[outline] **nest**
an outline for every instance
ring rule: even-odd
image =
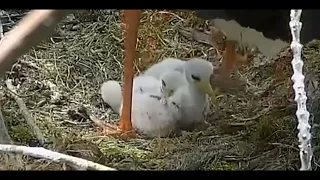
[[[119,10],[88,10],[75,13],[67,17],[56,30],[56,34],[48,41],[42,43],[23,56],[13,68],[8,77],[14,80],[14,84],[20,84],[18,92],[35,118],[37,124],[46,137],[52,140],[48,148],[71,155],[87,159],[119,169],[124,170],[162,169],[183,170],[294,170],[300,167],[296,125],[295,109],[290,78],[292,74],[290,58],[280,56],[276,61],[259,66],[249,66],[239,69],[236,73],[247,81],[247,92],[242,96],[226,95],[220,99],[218,105],[211,108],[212,112],[208,120],[212,125],[204,131],[197,130],[176,138],[136,139],[125,141],[108,137],[101,137],[99,133],[100,129],[91,122],[83,109],[87,109],[98,118],[112,121],[120,119],[102,100],[99,94],[100,85],[107,80],[122,80],[123,62],[123,42]],[[206,26],[206,22],[199,19],[189,12],[157,11],[145,11],[142,16],[138,38],[138,59],[135,64],[137,74],[165,57],[173,57],[185,59],[201,56],[213,61],[208,54],[213,50],[209,46],[188,40],[179,33],[179,27],[187,27]],[[3,114],[10,134],[15,142],[30,145],[34,143],[35,139],[26,126],[15,102],[6,95],[1,100]],[[1,162],[0,169],[32,169],[53,170],[70,169],[65,165],[23,156],[19,161],[18,165],[7,158]],[[305,55],[308,60],[306,64],[311,63],[306,67],[313,67],[312,63],[317,63],[318,56],[317,49],[308,46]]]

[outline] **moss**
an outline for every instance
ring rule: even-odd
[[[243,170],[240,168],[239,167],[237,163],[232,163],[223,161],[218,163],[210,169],[206,169],[209,170]]]
[[[29,128],[24,125],[18,125],[16,126],[11,126],[9,133],[13,140],[13,141],[23,143],[28,143],[33,139],[34,139],[33,135],[31,134]]]

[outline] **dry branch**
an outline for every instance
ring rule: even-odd
[[[46,141],[42,133],[36,124],[35,125],[34,119],[30,112],[28,110],[24,102],[17,94],[16,88],[13,85],[11,79],[6,80],[6,81],[7,88],[11,91],[9,91],[12,97],[14,98],[18,105],[28,125],[31,129],[33,133],[36,137],[39,140],[40,144],[44,144]]]
[[[101,165],[97,163],[83,159],[67,155],[52,151],[46,149],[41,147],[30,147],[22,146],[10,145],[6,145],[0,144],[0,152],[9,153],[16,153],[31,156],[36,158],[40,158],[54,161],[55,162],[63,162],[71,166],[75,166],[79,168],[79,169],[96,170],[103,170],[112,171],[116,170],[116,169]]]
[[[3,75],[5,71],[9,70],[13,64],[17,61],[20,56],[25,53],[33,46],[37,44],[42,40],[49,36],[53,33],[56,26],[64,17],[72,11],[66,10],[34,10],[24,17],[18,25],[18,26],[9,32],[2,40],[0,44],[0,75]]]
[[[1,10],[0,13],[0,42],[3,37],[4,37],[3,26],[1,18],[3,14]]]
[[[2,107],[0,103],[0,143],[7,144],[12,144],[12,141],[9,135],[8,131],[6,127],[4,118],[2,113],[2,109],[1,111]],[[1,97],[1,93],[0,95]]]

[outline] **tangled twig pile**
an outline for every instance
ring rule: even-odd
[[[257,66],[250,66],[238,69],[234,74],[245,80],[245,96],[237,96],[228,93],[220,99],[218,106],[212,108],[210,119],[211,127],[204,131],[195,131],[176,138],[166,138],[149,140],[141,139],[126,141],[119,140],[108,137],[100,137],[90,119],[91,115],[111,121],[119,118],[102,102],[99,96],[99,85],[107,79],[121,80],[123,55],[122,38],[119,11],[111,10],[95,10],[89,11],[77,12],[65,19],[58,27],[49,42],[40,44],[19,60],[8,75],[14,86],[20,85],[16,93],[24,102],[33,119],[45,138],[52,142],[47,148],[59,152],[78,157],[119,169],[181,169],[190,170],[203,169],[207,170],[226,169],[297,169],[299,165],[294,116],[294,108],[291,103],[292,95],[290,78],[291,74],[290,59],[286,56],[280,56],[277,60]],[[179,31],[183,27],[205,26],[205,22],[186,12],[146,11],[143,15],[139,32],[138,45],[139,58],[136,64],[137,72],[142,71],[165,57],[175,57],[185,59],[202,56],[211,61],[216,61],[212,47],[197,42],[193,42],[183,37]],[[13,100],[9,91],[4,91],[3,97],[0,101],[8,129],[13,141],[26,145],[30,144],[35,138],[19,113],[19,108]],[[63,164],[56,165],[33,159],[26,159],[23,163],[29,165],[28,169],[65,169]],[[318,58],[317,53],[312,50],[313,59]],[[2,167],[17,169],[17,167],[7,167],[3,160]]]

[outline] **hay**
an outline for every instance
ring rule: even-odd
[[[95,10],[93,11],[82,11],[69,16],[58,27],[55,35],[49,41],[39,45],[21,58],[19,63],[12,70],[9,77],[21,84],[18,92],[35,118],[37,124],[45,135],[53,141],[48,148],[104,164],[108,166],[123,170],[161,169],[198,170],[240,170],[244,169],[285,170],[298,169],[299,163],[296,132],[296,123],[294,113],[295,107],[292,101],[290,58],[280,58],[274,63],[257,67],[247,67],[240,70],[240,75],[248,81],[248,93],[241,97],[226,95],[220,101],[218,106],[212,108],[212,113],[208,121],[213,125],[204,131],[195,131],[176,138],[166,138],[149,140],[141,139],[136,139],[125,141],[108,137],[99,136],[99,130],[81,113],[84,106],[97,116],[111,122],[119,118],[103,103],[98,91],[101,83],[106,80],[122,80],[123,58],[123,44],[122,33],[120,29],[120,15],[118,10]],[[138,42],[138,60],[136,64],[136,72],[142,71],[151,65],[166,57],[188,58],[201,56],[206,57],[210,60],[210,47],[187,40],[178,33],[178,27],[206,26],[205,22],[186,12],[158,11],[145,11],[142,16]],[[35,144],[34,139],[24,122],[15,102],[7,96],[1,100],[3,111],[10,134],[13,140],[22,144]],[[22,166],[15,165],[7,159],[0,164],[1,169],[25,169],[60,170],[70,168],[65,165],[57,164],[42,160],[38,160],[28,157],[23,157],[20,162]]]

